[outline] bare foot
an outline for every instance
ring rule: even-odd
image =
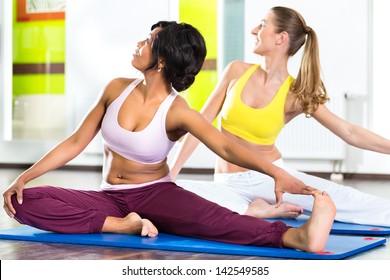
[[[283,235],[282,239],[284,247],[288,247],[298,249],[309,252],[322,252],[326,245],[331,228],[332,227],[336,212],[336,208],[329,195],[325,192],[318,192],[314,194],[314,202],[311,216],[308,221],[304,225],[297,229],[291,228]]]
[[[249,204],[247,212],[244,214],[258,218],[295,218],[303,213],[303,208],[297,205],[289,203],[283,203],[278,207],[270,204],[264,200],[260,198],[256,198]]]
[[[158,231],[156,227],[147,219],[142,219],[136,212],[130,212],[127,216],[123,218],[111,217],[112,216],[107,217],[104,223],[102,231],[103,232],[117,233],[132,234],[144,236],[154,237],[158,235]]]
[[[150,220],[146,219],[142,219],[142,225],[143,223],[141,234],[141,236],[156,237],[158,234],[158,229],[154,226]]]

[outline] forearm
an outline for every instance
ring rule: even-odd
[[[357,126],[353,126],[351,130],[351,136],[344,140],[349,144],[356,147],[363,149],[372,151],[385,154],[390,154],[390,140],[383,137],[371,131],[361,127]]]
[[[257,171],[268,175],[274,178],[277,174],[280,169],[276,166],[268,159],[261,154],[247,148],[236,143],[234,143],[235,148],[229,149],[225,156],[220,156],[227,161],[235,164],[244,168]]]
[[[227,161],[242,167],[264,173],[274,177],[279,168],[274,165],[268,160],[263,157],[263,155],[236,142],[228,138],[214,127],[209,124],[205,124],[203,118],[198,118],[194,115],[190,123],[191,124],[186,130],[190,132],[191,134],[202,142],[212,151],[217,155]]]
[[[56,169],[62,166],[77,156],[82,150],[81,148],[76,145],[70,138],[62,142],[50,151],[28,169],[18,176],[16,180],[26,184],[30,181],[44,174],[49,171]]]
[[[339,137],[348,144],[354,146],[358,148],[377,152],[379,153],[390,154],[390,140],[383,137],[367,129],[357,125],[348,122],[334,114],[330,111],[324,105],[320,105],[317,110],[313,115],[316,120],[333,133]]]

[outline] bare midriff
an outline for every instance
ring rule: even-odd
[[[258,156],[268,160],[268,161],[273,162],[281,158],[282,154],[279,151],[275,145],[262,145],[251,143],[238,137],[231,133],[221,128],[221,132],[228,138],[233,141],[248,148],[253,152],[253,157]],[[227,173],[244,172],[249,170],[229,162],[219,157],[217,157],[215,169],[215,173]]]
[[[160,163],[154,164],[145,164],[129,160],[123,157],[109,149],[110,148],[105,147],[104,152],[103,176],[103,180],[110,184],[114,185],[125,184],[140,184],[148,182],[157,180],[162,178],[169,174],[169,167],[166,159]]]

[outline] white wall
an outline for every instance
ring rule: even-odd
[[[334,112],[361,126],[367,126],[367,110],[362,117],[362,112],[367,106],[367,101],[371,91],[370,87],[369,72],[370,65],[369,58],[370,45],[369,34],[370,9],[368,0],[339,0],[317,1],[303,0],[299,1],[277,0],[261,1],[247,0],[245,10],[245,28],[247,32],[245,47],[245,61],[261,64],[261,58],[252,52],[254,39],[250,32],[259,22],[272,6],[288,6],[300,12],[305,19],[307,24],[316,32],[319,41],[322,72],[325,84],[331,100],[338,100],[346,93],[355,99],[347,102],[347,108],[341,112]],[[333,171],[333,161],[325,160],[292,160],[286,157],[286,161],[290,161],[297,168],[310,171],[322,171],[329,172]],[[344,171],[353,172],[357,169],[362,159],[362,151],[355,149],[347,148],[346,157],[343,168]],[[290,73],[295,77],[300,64],[303,47],[290,61],[289,66]],[[315,123],[314,119],[301,118],[286,127],[283,136],[288,138],[288,134],[294,135],[292,140],[299,141],[291,128],[297,125],[298,120],[300,125],[307,121]],[[306,140],[312,138],[314,142],[317,138],[310,134],[301,136]],[[323,150],[327,150],[325,142]],[[321,128],[316,130],[319,134]],[[359,111],[359,115],[353,113]],[[315,127],[321,127],[318,123]],[[330,137],[336,137],[330,134]]]
[[[12,137],[12,109],[13,105],[12,98],[12,41],[12,27],[13,23],[12,18],[12,1],[6,0],[0,0],[0,163],[29,163],[40,158],[43,152],[48,150],[51,143],[37,143],[30,141],[11,141]]]
[[[66,82],[65,86],[69,121],[68,126],[69,132],[75,129],[96,99],[103,88],[111,79],[118,77],[135,77],[139,75],[131,64],[132,55],[136,47],[137,42],[147,37],[150,31],[151,25],[160,20],[177,20],[177,12],[178,6],[177,1],[167,0],[138,1],[133,0],[85,0],[81,1],[68,1],[66,9]],[[73,161],[74,164],[90,164],[91,161],[101,165],[101,158],[102,148],[100,135],[99,134],[82,155]]]
[[[331,0],[323,1],[301,0],[280,1],[272,0],[264,1],[246,0],[246,6],[246,61],[261,62],[251,55],[252,41],[250,31],[258,22],[269,8],[276,5],[285,5],[295,8],[302,13],[308,24],[315,29],[320,41],[321,61],[326,85],[330,94],[341,94],[346,91],[354,95],[364,97],[367,102],[362,108],[360,102],[352,102],[352,116],[348,118],[390,139],[390,129],[387,124],[389,117],[388,105],[390,100],[387,83],[388,77],[387,67],[390,61],[388,31],[388,17],[387,13],[390,9],[390,2],[386,0]],[[137,74],[131,67],[130,60],[136,41],[143,38],[149,31],[150,25],[158,20],[169,19],[177,19],[178,0],[150,0],[146,1],[124,0],[85,0],[67,2],[67,22],[66,93],[68,100],[70,130],[75,128],[103,87],[108,81],[117,76],[133,76]],[[390,174],[390,156],[349,148],[348,159],[344,167],[348,172]],[[21,158],[33,158],[37,160],[43,153],[35,149],[31,149],[22,142],[15,142],[12,147],[18,147],[10,149],[10,143],[0,142],[0,159],[7,158],[7,162],[21,162]],[[185,167],[213,168],[215,156],[202,146],[187,163]],[[101,164],[100,143],[96,141],[74,164]],[[10,75],[4,67],[6,57],[2,56],[0,63],[2,70],[1,77],[0,108],[6,109],[4,95],[5,75]],[[319,165],[315,162],[304,163],[295,161],[296,166],[309,171],[314,168],[318,171],[329,171],[329,165]],[[4,13],[0,13],[0,34],[3,40],[0,52],[4,55]],[[291,61],[290,67],[293,75],[299,61],[299,56]],[[4,112],[2,111],[0,131],[4,138]],[[8,1],[0,0],[2,5]],[[374,11],[369,11],[372,4]],[[43,149],[47,150],[51,145]]]
[[[368,92],[368,56],[368,25],[361,22],[368,22],[368,0],[347,0],[313,1],[309,0],[293,1],[267,0],[269,1],[245,0],[244,27],[244,43],[245,47],[244,56],[244,61],[255,63],[261,63],[261,57],[253,54],[254,38],[251,31],[267,13],[271,7],[280,5],[293,8],[300,12],[306,20],[307,24],[315,30],[319,38],[323,75],[329,94],[337,99],[348,91],[352,95],[366,96]],[[201,167],[213,168],[213,161],[207,160],[211,154],[202,146],[188,161],[185,167],[198,167],[201,161]],[[310,162],[301,160],[294,163],[297,167],[313,171],[331,171],[333,167],[331,160]],[[295,76],[299,66],[303,49],[290,60],[289,66],[291,75]],[[295,123],[287,126],[286,134],[293,127]],[[353,3],[354,9],[349,9]],[[354,43],[352,48],[350,42]],[[354,59],[359,56],[359,60]]]
[[[389,139],[390,137],[390,128],[389,124],[390,114],[389,108],[390,100],[390,95],[388,82],[389,80],[390,48],[389,27],[388,22],[389,18],[390,2],[386,0],[372,0],[373,5],[372,30],[373,49],[372,56],[373,65],[371,77],[372,77],[372,94],[370,97],[370,105],[369,126],[373,131]],[[371,152],[364,152],[362,156],[362,163],[357,167],[357,172],[364,173],[379,173],[390,174],[390,156]]]
[[[247,32],[245,39],[245,60],[249,62],[260,63],[259,57],[252,54],[253,40],[250,30],[259,23],[261,19],[271,7],[279,5],[295,8],[304,16],[308,25],[315,30],[319,38],[322,69],[326,86],[330,96],[343,95],[346,91],[352,99],[347,102],[347,109],[345,118],[351,122],[367,128],[385,137],[390,139],[390,129],[387,121],[390,117],[388,106],[390,102],[390,95],[388,91],[388,73],[387,69],[390,62],[390,41],[388,35],[388,12],[390,8],[390,2],[383,0],[336,0],[318,1],[304,0],[298,1],[286,0],[282,1],[274,0],[263,1],[251,0],[245,0],[245,28]],[[347,157],[342,166],[342,172],[380,174],[390,174],[390,156],[362,150],[347,146]],[[331,162],[321,161],[287,160],[293,165],[301,170],[330,172],[334,169]],[[213,167],[212,155],[202,146],[199,152],[191,158],[185,167]],[[295,75],[300,61],[300,52],[289,63],[291,74]]]
[[[331,97],[348,92],[354,99],[348,102],[346,119],[351,122],[367,128],[385,137],[390,139],[390,129],[387,121],[390,117],[388,106],[390,102],[390,95],[388,91],[388,65],[390,61],[390,41],[388,35],[388,12],[390,8],[390,2],[383,0],[339,0],[317,1],[304,0],[300,1],[265,1],[246,0],[247,10],[246,19],[249,26],[258,19],[257,11],[265,11],[270,7],[277,5],[285,5],[296,9],[302,13],[308,25],[315,29],[319,38],[321,61],[325,84]],[[390,156],[362,150],[352,147],[347,148],[347,157],[343,165],[343,171],[348,172],[381,174],[390,174]],[[312,171],[331,171],[333,166],[316,161],[309,162],[295,161],[292,164],[301,169]],[[291,72],[294,73],[300,58],[291,61]],[[248,48],[245,52],[250,54],[250,48],[252,44],[248,38]],[[247,55],[246,60],[254,60],[255,56]]]
[[[245,5],[245,28],[246,32],[245,43],[245,60],[249,62],[261,62],[258,55],[253,54],[254,38],[250,32],[273,6],[287,6],[297,10],[305,19],[308,26],[312,27],[317,34],[319,41],[322,72],[324,77],[324,81],[330,96],[344,94],[345,91],[361,95],[367,95],[367,83],[368,27],[368,0],[332,0],[322,1],[302,0],[298,1],[286,0],[270,0],[266,1],[246,0]],[[295,77],[299,66],[303,47],[301,51],[290,60],[290,73]]]
[[[66,22],[66,76],[65,86],[67,103],[62,105],[67,108],[69,132],[73,131],[97,97],[101,89],[108,81],[117,76],[132,76],[136,74],[130,64],[130,59],[137,41],[144,38],[150,31],[150,25],[159,20],[176,20],[178,13],[178,0],[150,0],[146,1],[126,0],[83,0],[81,1],[67,1]],[[0,163],[33,163],[58,143],[58,141],[44,140],[37,141],[29,139],[23,140],[12,140],[12,1],[6,0],[0,0]],[[102,165],[102,158],[100,141],[96,140],[88,147],[87,151],[74,160],[70,164],[93,165]]]
[[[12,14],[5,12],[12,10],[12,6],[10,1],[0,0],[0,112],[3,112],[0,115],[0,135],[2,138],[0,141],[4,140],[8,140],[11,138],[12,120],[12,98],[11,94],[6,94],[7,92],[12,93],[12,46],[10,42],[12,42]],[[1,145],[0,150],[1,152]]]

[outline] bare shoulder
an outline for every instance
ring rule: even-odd
[[[125,78],[120,77],[118,78],[113,79],[104,87],[103,98],[109,103],[110,103],[114,100],[122,93],[124,89],[132,83],[135,79]]]
[[[225,68],[219,82],[219,86],[223,89],[224,92],[228,92],[229,90],[235,83],[248,69],[254,65],[254,64],[247,63],[240,61],[236,60],[231,62],[230,62]]]
[[[319,119],[324,118],[324,119],[329,117],[330,115],[334,115],[328,108],[325,104],[318,104],[318,106],[315,112],[312,114],[314,118]]]
[[[113,91],[122,89],[122,90],[132,83],[135,79],[133,79],[120,77],[112,80],[106,85],[106,90]]]
[[[184,111],[190,109],[190,108],[186,100],[180,95],[178,95],[175,99],[171,106],[169,110],[171,112],[180,112],[184,110]]]
[[[200,116],[200,113],[194,109],[190,107],[186,100],[182,96],[178,95],[172,104],[169,110],[168,115],[168,120],[172,121],[177,124],[182,124],[188,121],[192,121],[196,114]]]
[[[182,96],[178,95],[175,99],[170,108],[167,115],[166,128],[168,133],[170,133],[170,139],[178,139],[188,132],[188,124],[193,122],[197,117],[199,113],[190,107],[187,102]]]
[[[232,76],[240,76],[251,67],[255,64],[253,64],[244,62],[236,60],[234,60],[227,65],[224,71]]]

